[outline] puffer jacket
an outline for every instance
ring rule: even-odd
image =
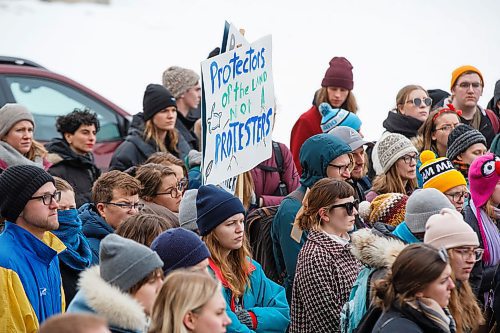
[[[101,240],[109,234],[114,233],[114,229],[100,216],[95,207],[94,204],[88,203],[79,208],[79,215],[78,215],[82,222],[84,235],[86,236],[92,253],[92,264],[94,265],[99,263],[99,249]]]

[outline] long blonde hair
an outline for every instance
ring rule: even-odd
[[[403,180],[397,171],[397,166],[395,162],[388,171],[387,173],[380,175],[376,176],[373,181],[372,190],[378,194],[395,193],[399,193],[407,195],[410,195],[413,190],[417,187],[417,183],[416,179],[411,179],[407,181],[406,186]],[[408,193],[407,189],[411,189],[410,193]]]
[[[468,280],[463,281],[459,281],[460,287],[458,286],[451,291],[451,298],[448,307],[456,323],[457,333],[463,333],[477,329],[480,325],[484,323],[484,319],[482,311],[477,302],[477,300],[471,288]],[[450,258],[456,254],[449,248],[447,251]],[[454,274],[452,270],[452,277],[456,285],[457,283]]]
[[[37,157],[43,158],[47,158],[45,157],[49,154],[48,153],[44,146],[40,143],[35,140],[32,140],[32,143],[30,149],[24,156],[30,160],[34,162]]]
[[[160,138],[159,132],[157,128],[154,124],[152,119],[150,119],[145,122],[144,135],[145,141],[149,141],[151,140],[154,142],[161,152],[178,152],[177,146],[178,142],[178,134],[177,129],[168,130],[166,138],[168,139],[168,147],[165,146],[165,142]]]
[[[174,271],[167,276],[162,286],[154,303],[151,318],[151,323],[148,333],[189,333],[188,329],[184,326],[183,319],[186,314],[190,312],[197,313],[201,312],[206,303],[215,295],[220,292],[221,287],[219,282],[205,273],[180,269]]]
[[[227,281],[227,286],[235,297],[239,297],[243,295],[247,286],[249,286],[250,267],[251,267],[249,259],[251,255],[249,249],[246,236],[244,236],[243,245],[238,250],[231,250],[227,257],[223,254],[224,250],[215,234],[215,230],[212,230],[210,233],[202,238],[210,252],[212,260],[220,270],[224,279]]]
[[[341,107],[342,108],[356,114],[358,110],[358,107],[356,99],[352,91],[349,91],[348,95]],[[328,96],[328,92],[326,87],[322,87],[316,92],[315,103],[318,107],[321,103],[326,103],[330,104]]]

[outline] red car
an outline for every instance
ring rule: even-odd
[[[130,121],[131,115],[115,104],[88,88],[64,76],[55,73],[35,63],[25,59],[0,56],[0,107],[7,103],[18,103],[27,107],[32,113],[35,119],[35,140],[45,143],[56,137],[62,137],[55,129],[56,118],[72,111],[76,108],[82,109],[86,107],[97,113],[101,128],[97,135],[97,142],[93,152],[98,167],[103,171],[107,169],[114,151],[126,136]]]

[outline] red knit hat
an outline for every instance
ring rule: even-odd
[[[327,70],[321,84],[323,88],[324,87],[340,87],[349,90],[353,90],[353,73],[352,71],[353,67],[347,59],[343,57],[335,57],[329,62],[330,66]]]

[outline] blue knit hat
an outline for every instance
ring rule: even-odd
[[[214,185],[206,185],[199,188],[196,200],[197,214],[197,222],[201,237],[208,234],[220,224],[233,215],[240,213],[244,214],[245,210],[240,200],[226,191]]]
[[[338,108],[333,109],[328,103],[323,103],[319,106],[319,110],[322,116],[321,123],[321,128],[324,134],[338,126],[346,126],[351,128],[357,131],[359,131],[362,123],[359,117],[355,114],[344,109]]]
[[[168,229],[155,238],[151,245],[151,249],[158,253],[164,264],[163,267],[164,274],[167,275],[172,270],[180,268],[188,268],[196,265],[211,256],[208,249],[201,239],[193,232],[180,227],[176,228]]]

